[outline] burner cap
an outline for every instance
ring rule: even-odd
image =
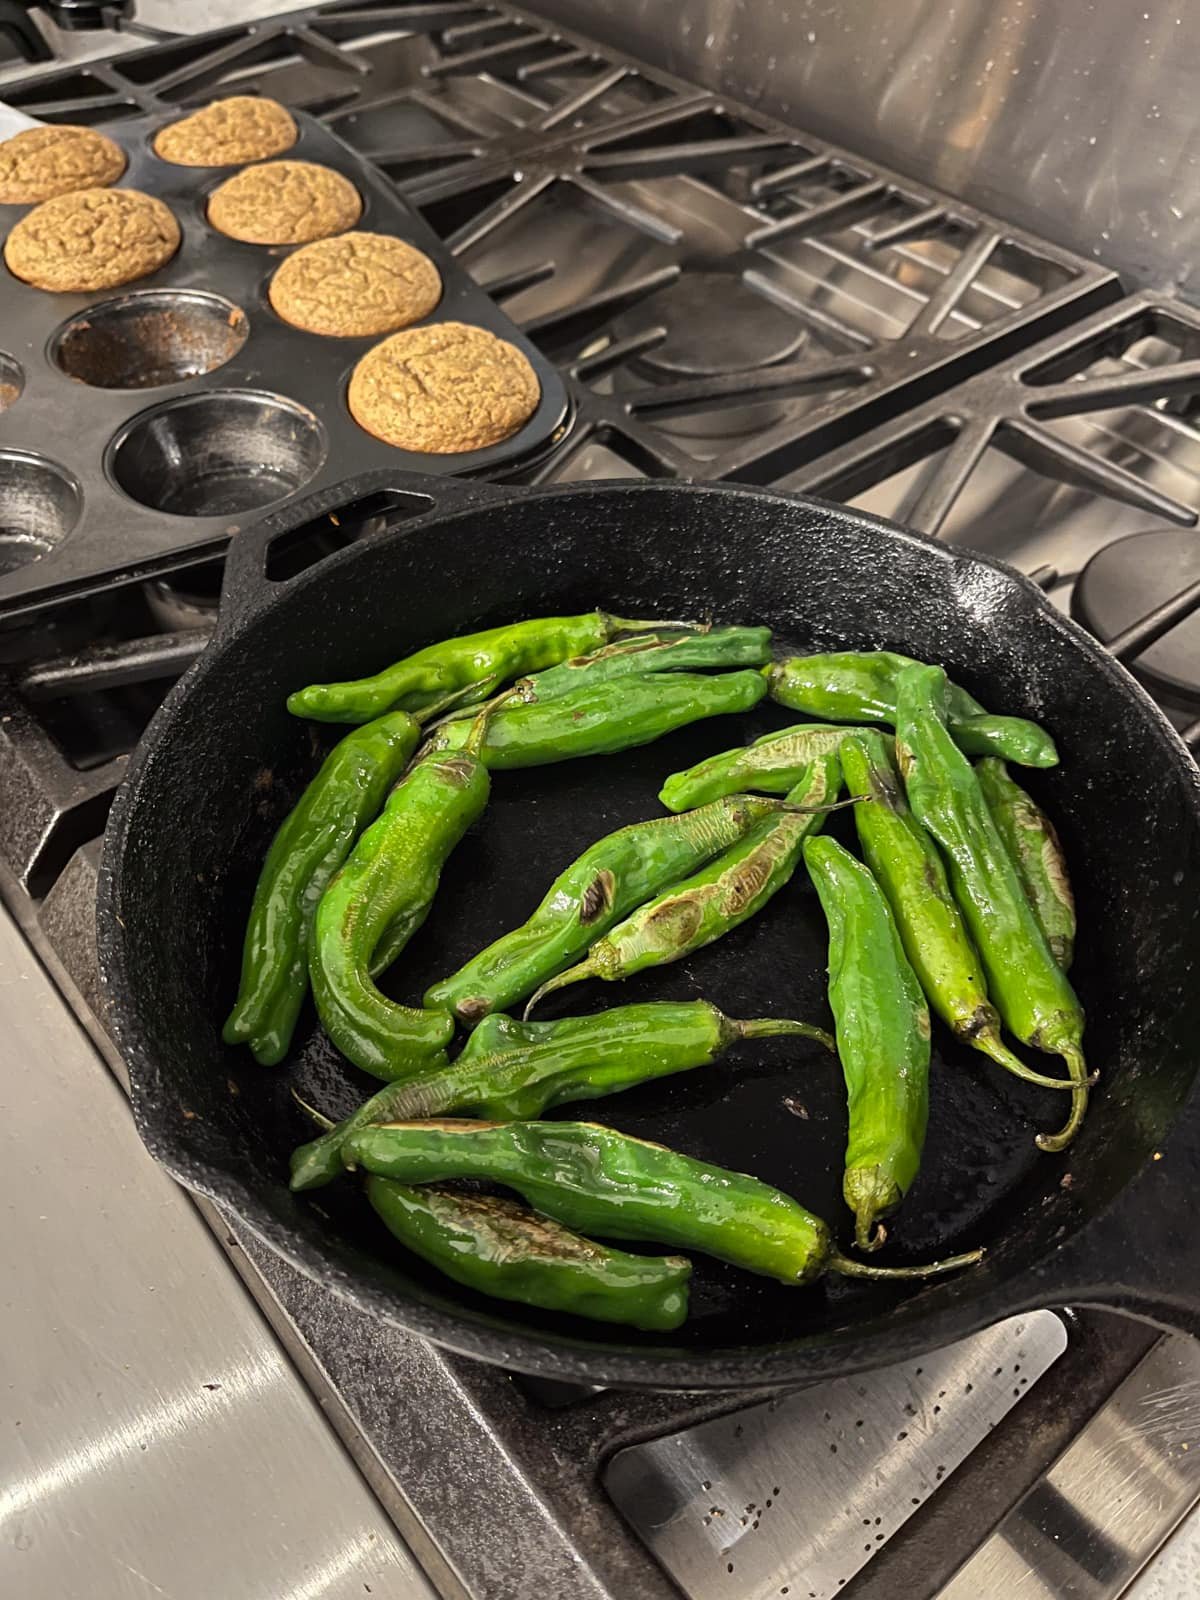
[[[666,378],[706,377],[746,371],[792,357],[805,341],[805,329],[795,317],[748,287],[736,274],[685,271],[678,280],[636,304],[613,320],[613,337],[623,339],[660,325],[668,330],[665,342],[636,360],[639,370]]]
[[[1105,643],[1200,578],[1200,530],[1173,528],[1129,535],[1100,550],[1085,566],[1071,599],[1074,616]],[[1140,655],[1130,666],[1151,691],[1188,709],[1200,703],[1200,613],[1193,613]]]

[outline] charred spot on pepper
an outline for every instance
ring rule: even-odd
[[[600,870],[585,890],[580,900],[579,921],[588,926],[609,911],[614,902],[616,883],[615,874],[609,869],[605,868]]]

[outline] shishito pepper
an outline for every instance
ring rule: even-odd
[[[350,681],[313,684],[290,695],[287,704],[291,713],[324,721],[360,723],[395,708],[418,712],[463,689],[485,682],[495,684],[548,667],[603,646],[620,633],[654,628],[662,624],[626,620],[598,610],[583,615],[535,618],[441,641],[410,655],[371,677]]]
[[[669,672],[760,667],[770,659],[771,630],[764,627],[731,626],[722,628],[675,629],[622,637],[596,651],[569,660],[518,680],[506,696],[506,703],[545,703],[585,687],[590,688],[622,678]],[[455,720],[470,713],[454,713]]]
[[[853,812],[863,856],[890,907],[906,953],[932,1009],[958,1038],[1017,1076],[1047,1088],[1070,1089],[1070,1081],[1034,1072],[1002,1042],[1000,1016],[989,1000],[984,972],[952,895],[939,851],[908,805],[891,756],[891,740],[872,730],[862,730],[842,741],[841,758],[848,788],[863,799]]]
[[[805,1285],[828,1271],[866,1278],[919,1278],[975,1263],[983,1252],[975,1251],[922,1267],[884,1269],[849,1260],[838,1253],[827,1225],[793,1198],[749,1175],[736,1173],[593,1123],[549,1122],[487,1122],[438,1120],[381,1124],[357,1130],[344,1146],[345,1163],[408,1184],[439,1183],[461,1178],[487,1178],[515,1190],[538,1211],[580,1232],[616,1239],[648,1241],[701,1252],[789,1285]]]
[[[738,1041],[780,1036],[812,1040],[832,1051],[834,1041],[821,1028],[788,1019],[733,1020],[704,1000],[637,1004],[550,1022],[522,1022],[496,1012],[477,1028],[458,1057],[450,1065],[434,1064],[379,1091],[346,1120],[292,1154],[292,1189],[312,1188],[333,1180],[341,1170],[340,1148],[351,1131],[374,1122],[413,1119],[458,1111],[498,1120],[536,1117],[555,1105],[614,1094],[642,1082],[705,1066]]]
[[[660,802],[671,812],[682,812],[742,790],[782,795],[798,784],[813,761],[838,750],[849,729],[821,724],[806,724],[766,734],[749,745],[722,752],[668,777],[659,793]]]
[[[774,663],[766,670],[772,697],[784,706],[835,722],[895,724],[899,673],[921,663],[893,651],[868,652],[842,652],[791,657]],[[1051,767],[1059,760],[1050,734],[1028,719],[992,715],[961,687],[947,683],[948,726],[960,748],[972,755],[996,755],[1024,766]]]
[[[329,885],[318,906],[309,961],[313,992],[321,1022],[338,1050],[361,1069],[389,1082],[444,1049],[453,1035],[454,1021],[446,1012],[409,1008],[386,998],[370,979],[378,946],[418,923],[434,898],[443,865],[468,828],[483,813],[490,791],[490,778],[479,753],[489,713],[485,710],[470,726],[467,745],[460,751],[428,754],[417,761],[393,791],[381,816],[360,838],[346,864]]]
[[[849,1122],[842,1195],[855,1217],[856,1245],[861,1249],[875,1249],[887,1236],[881,1220],[897,1208],[918,1173],[927,1125],[931,1027],[927,1007],[916,977],[908,961],[887,903],[869,870],[830,838],[807,839],[803,855],[829,925],[829,1000],[835,1018],[837,1045],[848,1090]]]
[[[368,1199],[387,1228],[404,1246],[465,1287],[496,1297],[652,1332],[676,1329],[686,1319],[691,1263],[685,1258],[635,1255],[598,1244],[503,1197],[406,1186],[372,1175],[366,1185]]]
[[[421,734],[415,718],[399,710],[348,733],[331,751],[274,837],[257,884],[246,931],[239,993],[222,1035],[228,1044],[248,1042],[256,1058],[264,1064],[276,1064],[286,1053],[308,985],[308,948],[315,909],[328,883],[345,860],[362,828],[377,814],[387,790],[407,765]]]
[[[1072,1083],[1070,1116],[1058,1134],[1037,1136],[1041,1149],[1060,1151],[1075,1137],[1086,1111],[1089,1079],[1082,1048],[1084,1013],[1072,987],[1055,960],[984,797],[977,774],[951,735],[947,725],[945,673],[938,667],[917,667],[905,670],[899,677],[896,750],[911,809],[937,842],[947,864],[951,885],[986,972],[990,993],[1006,1027],[1022,1044],[1063,1057]]]
[[[826,812],[835,807],[842,779],[837,755],[831,751],[813,762],[805,777],[786,795],[787,809],[757,824],[745,837],[698,872],[650,900],[591,946],[584,961],[544,983],[531,999],[525,1015],[548,993],[591,977],[614,982],[654,966],[679,960],[727,933],[757,913],[793,876],[805,837],[821,825]]]
[[[1002,761],[990,757],[975,764],[980,784],[991,815],[1014,861],[1027,896],[1055,959],[1064,971],[1069,970],[1073,956],[1076,931],[1075,904],[1062,847],[1053,824],[1033,799],[1012,779]]]
[[[622,918],[661,889],[675,883],[743,838],[757,823],[779,811],[779,800],[733,795],[682,816],[660,817],[629,825],[595,842],[556,878],[528,921],[496,940],[449,977],[431,986],[424,997],[426,1007],[450,1010],[469,1027],[491,1012],[503,1009],[524,998],[569,965]]]
[[[751,710],[766,694],[766,683],[759,671],[743,670],[707,676],[692,674],[633,675],[616,683],[602,682],[544,702],[527,703],[507,697],[495,708],[482,752],[490,770],[524,768],[634,748],[702,718]],[[436,727],[429,744],[435,751],[462,748],[470,723],[453,719]]]

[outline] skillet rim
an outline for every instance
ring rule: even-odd
[[[702,1390],[803,1384],[919,1357],[1013,1314],[1067,1301],[1091,1301],[1170,1327],[1169,1313],[1153,1294],[1108,1286],[1079,1244],[1092,1237],[1144,1175],[1137,1171],[1108,1204],[1042,1256],[1006,1278],[989,1280],[981,1291],[896,1324],[884,1313],[865,1333],[853,1328],[812,1334],[803,1342],[709,1349],[627,1346],[503,1324],[503,1316],[444,1310],[348,1271],[331,1259],[315,1228],[297,1227],[280,1216],[242,1179],[176,1147],[170,1127],[138,1090],[144,1073],[154,1071],[125,964],[125,934],[117,915],[126,845],[144,770],[171,735],[178,710],[222,658],[223,648],[312,584],[354,562],[359,552],[384,540],[424,536],[445,523],[513,502],[630,493],[713,498],[742,497],[804,506],[917,549],[963,574],[983,568],[1001,577],[1037,619],[1082,653],[1114,693],[1147,722],[1187,795],[1200,832],[1200,772],[1175,728],[1130,672],[1023,573],[990,555],[923,535],[892,521],[807,494],[746,484],[710,484],[634,479],[519,488],[450,482],[385,470],[317,493],[265,518],[239,536],[241,558],[231,560],[215,639],[169,691],[135,749],[109,814],[98,877],[97,944],[107,1026],[127,1068],[136,1127],[148,1150],[183,1186],[230,1210],[261,1240],[297,1269],[361,1310],[467,1357],[562,1380],[638,1388]],[[260,560],[274,538],[323,511],[386,484],[433,498],[430,509],[336,551],[283,582],[266,584]],[[1169,1145],[1200,1099],[1199,1073],[1171,1123]],[[259,576],[246,570],[257,558]],[[236,592],[257,582],[258,592]]]

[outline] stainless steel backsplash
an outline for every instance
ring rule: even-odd
[[[1200,298],[1200,12],[1182,0],[678,0],[541,0],[538,11],[591,36],[877,159],[1115,267],[1132,281]]]

